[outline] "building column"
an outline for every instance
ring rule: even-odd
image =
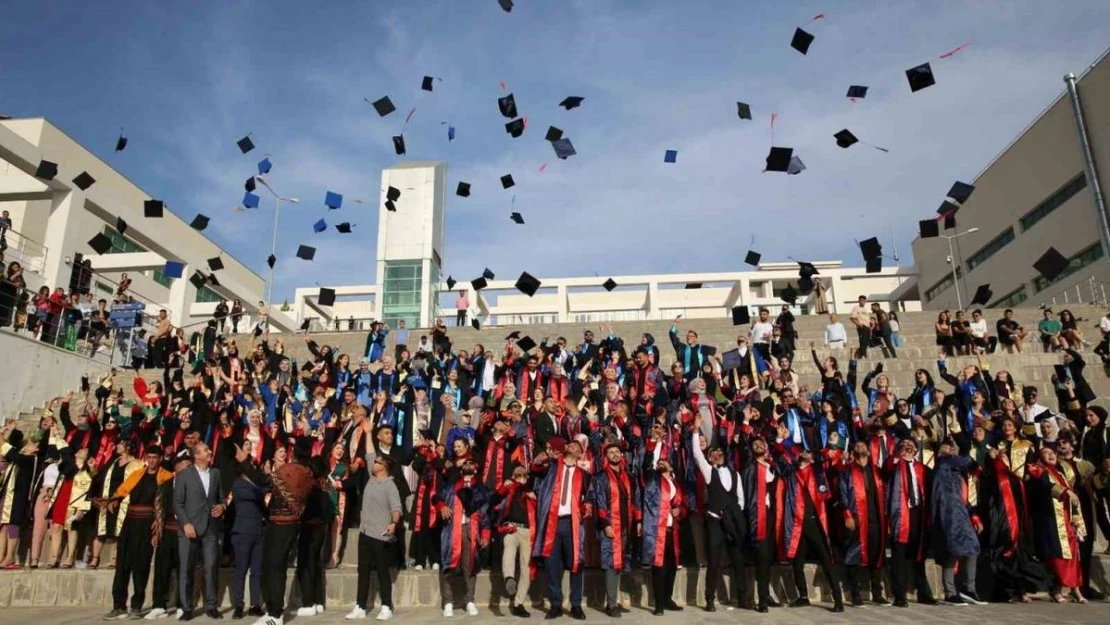
[[[747,305],[750,294],[750,279],[746,277],[742,277],[739,281],[740,292],[736,301],[736,305]]]
[[[569,298],[567,288],[565,285],[557,285],[557,294],[556,315],[558,323],[569,323]]]
[[[419,323],[420,327],[433,327],[435,320],[433,316],[435,308],[431,300],[434,292],[430,278],[432,265],[432,261],[429,257],[422,260],[421,267],[420,297],[421,304],[419,316]]]
[[[188,278],[194,270],[187,263],[183,269],[182,278],[174,279],[169,287],[169,300],[167,304],[167,308],[171,322],[176,326],[180,327],[186,324],[190,317],[192,304],[196,298],[197,289]],[[158,311],[147,311],[150,315]]]
[[[84,209],[85,194],[78,190],[54,192],[46,229],[43,244],[46,248],[46,257],[44,261],[43,275],[45,284],[52,288],[60,286],[64,289],[68,287],[73,258],[79,243],[78,237],[81,214]]]
[[[660,319],[659,296],[659,285],[658,281],[653,280],[648,282],[647,287],[647,296],[645,304],[645,310],[648,320]]]
[[[829,307],[830,311],[839,315],[842,311],[842,298],[841,294],[842,286],[842,282],[839,275],[834,275],[831,279],[831,283],[828,292],[829,297],[831,301]]]

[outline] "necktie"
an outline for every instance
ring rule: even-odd
[[[560,507],[569,505],[570,484],[571,476],[571,466],[565,466],[560,496]]]
[[[910,508],[916,508],[920,503],[920,496],[917,483],[915,465],[913,462],[907,463],[907,467],[910,477]]]

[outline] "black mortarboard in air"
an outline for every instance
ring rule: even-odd
[[[97,181],[87,172],[83,172],[73,179],[73,184],[83,191],[86,190],[93,185]]]
[[[504,11],[508,13],[511,12],[514,5],[512,0],[498,0],[498,3]]]
[[[750,105],[741,102],[737,102],[737,107],[738,117],[741,119],[752,120],[752,115]]]
[[[515,330],[508,334],[505,338],[506,341],[515,340],[519,339],[521,336],[521,330]]]
[[[144,216],[148,218],[159,218],[163,217],[164,209],[164,203],[160,200],[151,199],[144,201]]]
[[[570,156],[575,155],[576,151],[569,138],[562,138],[551,143],[557,157],[562,160],[566,160]]]
[[[469,197],[471,187],[470,183],[464,182],[459,182],[457,188],[456,195],[463,197]]]
[[[925,63],[905,71],[912,93],[931,86],[935,84],[935,80],[929,63]]]
[[[335,226],[336,230],[340,233],[347,234],[351,233],[352,225],[348,222],[343,222]]]
[[[207,281],[206,277],[198,271],[196,271],[190,276],[189,281],[198,289],[204,287]]]
[[[518,116],[514,95],[511,93],[498,99],[498,107],[502,115],[507,118],[512,119],[517,118]]]
[[[869,87],[865,86],[854,85],[849,87],[847,94],[847,98],[865,98]]]
[[[209,259],[207,261],[210,271],[218,271],[224,269],[224,264],[221,257],[217,256]]]
[[[950,201],[945,200],[937,210],[937,214],[942,215],[954,214],[959,210],[960,206]]]
[[[391,200],[387,200],[384,204],[385,208],[390,212],[396,212],[397,210],[395,203]]]
[[[518,212],[512,212],[510,216],[511,220],[519,225],[523,225],[525,222],[523,216]]]
[[[446,280],[446,283],[448,290],[453,290],[455,285],[457,284],[457,282],[450,274]]]
[[[387,200],[392,201],[397,201],[401,195],[401,191],[395,187],[389,186],[387,189]]]
[[[310,246],[304,245],[299,245],[296,256],[305,260],[312,261],[316,252],[316,248]]]
[[[274,266],[277,260],[275,255],[272,254],[267,257],[267,263],[268,267],[272,269]]]
[[[859,141],[848,129],[843,129],[834,135],[837,145],[842,148],[847,148]]]
[[[253,192],[256,188],[256,179],[254,175],[245,180],[244,186],[245,192]]]
[[[793,285],[789,285],[780,293],[780,298],[782,301],[792,305],[796,303],[798,295],[797,291]]]
[[[798,261],[799,269],[799,276],[803,279],[807,280],[820,273],[815,266],[810,262],[804,261]]]
[[[523,118],[519,118],[505,124],[506,131],[512,138],[519,138],[523,133],[525,129],[525,126]]]
[[[947,197],[961,204],[966,203],[966,202],[974,190],[975,186],[958,181],[953,184],[947,195]]]
[[[731,309],[732,319],[733,326],[740,325],[745,325],[750,323],[750,312],[748,306],[744,305],[736,306]]]
[[[800,278],[798,284],[798,291],[803,295],[807,295],[812,292],[815,286],[815,282],[809,278]]]
[[[36,178],[49,181],[54,179],[58,172],[58,166],[56,163],[45,160],[41,160],[34,174]]]
[[[395,153],[398,155],[404,155],[406,151],[405,143],[403,135],[392,136],[392,140],[394,145]]]
[[[249,152],[255,148],[255,146],[249,135],[247,135],[237,141],[237,145],[242,153],[245,154]]]
[[[427,91],[433,91],[433,80],[434,80],[432,76],[424,76],[422,82],[422,90]]]
[[[520,348],[522,352],[526,353],[533,349],[537,345],[533,339],[529,336],[525,336],[517,341],[516,345]]]
[[[989,284],[985,284],[978,287],[971,301],[971,306],[980,305],[987,305],[991,299],[993,295]]]
[[[321,287],[319,290],[317,300],[319,305],[324,306],[330,306],[334,305],[336,298],[336,294],[334,289]]]
[[[686,283],[684,288],[690,290],[702,289],[703,283],[699,282],[692,282],[690,283]]]
[[[511,174],[508,174],[501,176],[500,180],[504,190],[514,186],[515,183]]]
[[[112,247],[111,239],[102,233],[97,233],[88,243],[91,248],[98,254],[106,254]]]
[[[610,292],[618,286],[618,285],[612,278],[608,278],[603,286],[606,290]]]
[[[479,277],[471,281],[472,289],[475,291],[480,291],[488,286],[488,281],[483,277]]]
[[[198,231],[204,231],[207,227],[210,221],[208,217],[202,214],[197,214],[194,218],[189,226]]]
[[[814,40],[814,36],[801,28],[797,28],[790,43],[791,47],[804,55],[807,53],[810,46]]]
[[[117,217],[116,222],[116,229],[118,233],[122,235],[127,231],[128,225],[126,221],[121,217]]]
[[[562,130],[554,126],[550,126],[545,135],[545,140],[552,142],[556,141],[562,138],[563,134]]]
[[[788,170],[793,153],[793,148],[777,147],[771,147],[770,151],[766,159],[766,171],[785,172]]]
[[[882,257],[878,256],[865,261],[865,273],[879,273],[882,268]]]
[[[1037,270],[1042,276],[1051,281],[1055,279],[1068,268],[1069,262],[1064,256],[1052,246],[1033,264],[1033,268]]]
[[[956,218],[954,214],[949,214],[944,217],[943,224],[943,228],[946,230],[955,229],[957,226]]]
[[[577,96],[571,96],[564,99],[559,105],[563,107],[568,111],[577,107],[580,106],[584,98]]]
[[[473,318],[472,317],[471,323],[472,327],[476,330],[480,330],[481,328],[481,324],[478,318],[477,317]]]
[[[309,318],[305,318],[302,322],[300,326],[300,330],[307,332],[310,326],[311,321]]]
[[[255,337],[261,336],[263,334],[263,330],[261,325],[257,325],[252,333],[252,335]]]
[[[866,260],[882,256],[882,247],[876,236],[859,242],[859,245],[864,258]]]
[[[919,234],[920,238],[934,238],[939,236],[939,222],[935,219],[919,220]]]
[[[758,266],[761,259],[761,254],[750,249],[746,254],[745,263],[752,266]]]
[[[485,268],[482,274],[485,279],[490,280],[495,280],[495,274],[489,268]]]
[[[115,152],[121,152],[127,147],[128,143],[128,137],[123,136],[122,131],[116,143]]]
[[[530,297],[534,296],[540,287],[541,286],[541,282],[527,272],[522,272],[515,285],[518,290]]]
[[[214,286],[221,286],[215,274],[208,275],[206,279],[208,283]]]
[[[372,105],[381,118],[395,111],[396,109],[388,96],[385,96],[380,99],[372,103]]]

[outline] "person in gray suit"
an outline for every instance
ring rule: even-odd
[[[191,620],[194,574],[198,552],[203,556],[205,614],[212,619],[222,618],[217,606],[217,581],[220,552],[219,540],[222,535],[222,519],[225,509],[225,499],[219,470],[211,466],[213,454],[206,444],[200,443],[192,448],[194,464],[175,477],[173,501],[175,515],[179,524],[178,538],[180,602],[183,607],[183,613],[179,620]]]

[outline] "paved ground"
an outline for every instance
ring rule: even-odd
[[[719,611],[713,614],[690,608],[678,613],[669,613],[663,617],[655,617],[648,611],[634,609],[619,620],[625,623],[640,625],[684,623],[755,623],[770,625],[826,625],[840,623],[875,625],[1052,625],[1062,624],[1103,625],[1110,621],[1110,604],[1102,603],[1056,605],[1043,600],[1028,605],[996,604],[983,607],[919,606],[913,605],[908,609],[870,607],[849,609],[843,614],[833,614],[821,606],[798,609],[777,609],[763,615],[748,611]],[[78,608],[11,608],[0,611],[0,624],[76,625],[100,621],[104,612]],[[437,609],[421,608],[396,614],[392,622],[407,625],[429,625],[446,621]],[[286,621],[307,625],[336,625],[349,622],[342,619],[347,609],[333,609],[318,617],[292,618]],[[459,610],[451,621],[473,625],[488,621],[495,615],[484,609],[478,617],[460,616]],[[599,611],[586,609],[587,623],[609,623],[613,621]],[[223,624],[238,623],[249,625],[253,620],[229,621],[230,613],[225,610]],[[530,622],[542,622],[542,615],[533,610]],[[577,622],[565,617],[556,622],[565,625]],[[507,624],[519,621],[506,617],[495,619]],[[213,623],[204,616],[193,619],[198,623]],[[165,625],[177,622],[170,620],[158,620]],[[361,622],[367,625],[376,621],[368,619]]]

